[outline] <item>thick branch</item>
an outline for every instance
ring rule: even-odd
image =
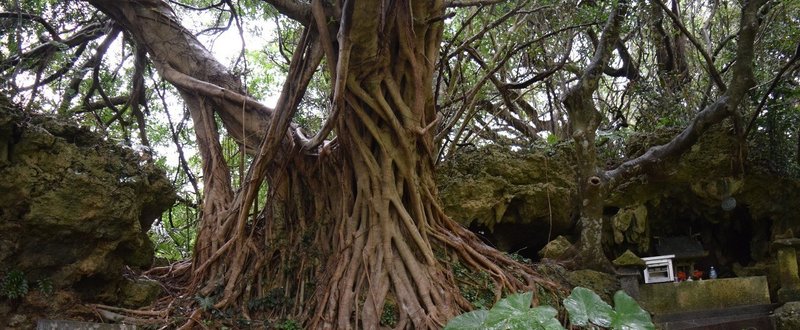
[[[309,4],[294,0],[262,0],[265,2],[270,4],[282,14],[308,27],[313,20],[311,5]]]
[[[187,84],[183,87],[197,88],[208,96],[217,96],[209,100],[214,105],[210,108],[219,115],[228,133],[239,142],[251,148],[250,152],[254,151],[252,147],[258,145],[263,137],[263,131],[271,117],[271,110],[245,95],[238,78],[230,73],[227,68],[217,61],[214,57],[192,33],[181,26],[179,21],[169,6],[162,1],[151,1],[146,3],[134,1],[87,0],[94,6],[112,18],[127,31],[136,41],[137,45],[145,48],[156,68],[162,74],[169,70],[173,78],[179,73],[193,79],[175,79],[170,81]]]
[[[631,80],[635,80],[639,78],[639,72],[634,61],[627,48],[622,40],[618,40],[616,44],[616,48],[618,52],[623,63],[620,68],[612,68],[608,66],[604,69],[604,73],[612,77],[625,77]]]
[[[680,156],[692,146],[706,130],[734,113],[744,99],[751,87],[755,85],[753,74],[754,44],[760,24],[758,17],[758,10],[766,2],[763,0],[749,1],[743,9],[740,21],[741,30],[739,34],[739,39],[736,60],[733,69],[730,88],[712,104],[708,106],[699,113],[688,127],[666,144],[650,148],[645,154],[631,160],[627,161],[616,168],[605,172],[608,181],[613,184],[618,184],[631,177],[647,171],[656,164],[669,158]]]

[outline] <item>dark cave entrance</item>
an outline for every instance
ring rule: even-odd
[[[646,252],[650,255],[659,255],[658,246],[660,238],[688,237],[700,243],[707,254],[692,261],[693,268],[707,273],[711,266],[716,268],[720,277],[733,277],[735,268],[749,265],[769,257],[769,246],[772,224],[770,219],[754,219],[747,205],[740,202],[728,212],[720,205],[711,205],[697,201],[688,202],[671,198],[660,201],[658,206],[648,206],[651,235],[651,250]]]

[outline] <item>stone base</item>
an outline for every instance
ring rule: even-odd
[[[770,304],[770,299],[766,277],[760,276],[759,277],[731,278],[674,283],[644,284],[639,289],[641,298],[640,303],[645,310],[655,314],[667,314],[671,313],[731,308],[737,306],[757,305]]]

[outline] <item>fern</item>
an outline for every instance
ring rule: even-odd
[[[29,289],[27,280],[26,280],[23,272],[18,270],[12,270],[5,276],[0,284],[0,295],[4,296],[10,299],[15,299],[23,297],[27,294]]]

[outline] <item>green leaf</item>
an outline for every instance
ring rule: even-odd
[[[624,292],[620,290],[616,292],[614,296],[615,311],[610,327],[613,329],[635,330],[644,329],[651,330],[655,328],[649,313],[640,307],[636,301]]]
[[[486,328],[484,324],[489,311],[481,309],[482,310],[477,310],[460,315],[450,320],[447,324],[444,329],[447,330],[478,330]]]
[[[532,298],[532,292],[528,292],[524,293],[519,293],[510,295],[505,298],[498,301],[488,313],[485,324],[488,328],[507,329],[509,320],[525,313],[529,310]]]
[[[523,322],[524,320],[523,327],[518,328],[512,327],[512,329],[560,330],[563,330],[564,328],[556,317],[558,315],[558,311],[552,307],[548,306],[540,306],[531,309],[524,315]]]
[[[591,290],[583,287],[576,287],[568,297],[563,302],[565,307],[569,313],[571,323],[578,326],[587,326],[591,323],[602,327],[608,327],[611,323],[613,312],[612,307],[605,302],[595,293]]]
[[[549,134],[546,139],[546,142],[550,145],[555,145],[557,142],[558,144],[558,137],[554,134]]]

